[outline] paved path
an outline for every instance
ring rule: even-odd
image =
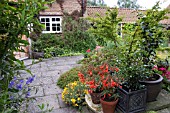
[[[27,68],[31,70],[32,73],[36,75],[36,79],[35,80],[31,85],[32,87],[33,85],[35,89],[31,93],[31,97],[35,97],[36,101],[35,99],[32,103],[31,101],[28,108],[29,112],[30,113],[41,113],[41,111],[38,107],[37,105],[41,105],[42,103],[47,104],[47,103],[49,104],[49,108],[52,108],[53,106],[53,111],[50,113],[78,113],[78,111],[68,106],[64,103],[63,102],[61,98],[62,89],[59,88],[56,84],[57,81],[60,76],[60,75],[74,67],[81,65],[76,63],[81,59],[83,59],[83,56],[72,56],[70,57],[59,57],[46,60],[44,60],[41,62],[37,63],[33,65],[29,65],[33,62],[30,60],[26,60],[24,61],[27,66]],[[83,108],[83,113],[93,113],[86,107]],[[29,76],[25,73],[21,74],[24,75],[21,77],[27,77]]]

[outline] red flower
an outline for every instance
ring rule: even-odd
[[[86,52],[88,53],[92,51],[90,50],[89,48]]]

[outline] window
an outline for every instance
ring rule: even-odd
[[[44,24],[45,28],[42,32],[43,33],[61,33],[62,31],[61,24],[62,20],[61,16],[40,16],[40,19],[39,17],[41,24]]]

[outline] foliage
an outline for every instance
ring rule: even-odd
[[[63,21],[62,31],[63,33],[62,35],[50,34],[41,34],[39,38],[37,38],[37,40],[33,42],[32,47],[33,47],[32,50],[35,51],[44,51],[46,48],[46,52],[45,52],[49,58],[50,57],[54,55],[49,54],[49,50],[53,49],[52,51],[54,52],[56,56],[60,56],[65,55],[71,53],[81,53],[85,52],[88,48],[92,48],[91,49],[95,48],[96,44],[95,37],[86,31],[89,25],[87,24],[85,20],[81,19],[75,20],[71,19],[73,18],[69,16],[64,16]]]
[[[87,6],[106,6],[106,3],[105,5],[104,0],[87,0]]]
[[[94,35],[93,35],[90,33],[86,31],[89,27],[89,25],[86,20],[82,19],[81,18],[77,20],[73,20],[73,18],[69,16],[65,15],[67,16],[64,16],[63,20],[63,24],[62,28],[63,30],[63,34],[65,41],[64,40],[65,45],[70,50],[74,52],[85,52],[88,48],[92,49],[96,47],[96,41]]]
[[[65,103],[74,107],[80,108],[78,109],[81,110],[83,105],[85,105],[85,94],[88,94],[88,92],[85,84],[82,84],[82,83],[78,81],[73,81],[75,82],[72,82],[67,85],[66,86],[64,89],[64,91],[62,93],[62,99]]]
[[[95,38],[97,38],[97,42],[99,42],[99,46],[100,45],[104,43],[105,45],[107,41],[113,41],[115,46],[118,46],[120,37],[119,37],[117,33],[118,33],[118,23],[121,22],[121,18],[119,18],[117,17],[118,13],[118,10],[116,9],[110,10],[112,9],[108,9],[106,13],[106,15],[107,16],[103,17],[99,15],[97,15],[97,18],[87,18],[94,24],[89,30],[89,32],[93,33],[94,35],[99,36]]]
[[[74,68],[61,75],[59,79],[58,80],[57,84],[60,88],[64,89],[64,88],[67,84],[78,80],[78,75],[77,77],[78,73],[82,67],[77,67],[75,68]]]
[[[96,49],[92,51],[89,53],[88,52],[87,58],[85,58],[80,62],[84,65],[91,65],[96,66],[100,65],[104,63],[106,63],[112,66],[116,65],[118,65],[116,64],[120,62],[117,62],[117,57],[118,57],[120,56],[116,56],[122,51],[119,51],[117,48],[116,50],[114,44],[112,45],[113,44],[109,45],[105,47],[99,48],[101,49]]]
[[[158,2],[153,8],[152,10],[148,10],[145,16],[144,15],[140,16],[142,15],[138,16],[140,17],[135,26],[135,30],[130,33],[125,35],[124,45],[121,47],[122,51],[123,52],[122,57],[119,57],[120,63],[121,66],[118,67],[122,70],[120,72],[125,76],[125,80],[126,82],[124,84],[127,88],[133,90],[137,90],[142,88],[144,87],[140,85],[139,80],[143,80],[148,78],[148,77],[152,76],[153,72],[152,69],[155,63],[156,54],[156,50],[162,42],[163,38],[162,39],[163,35],[161,24],[160,26],[159,21],[167,17],[165,17],[166,12],[165,10],[161,11],[157,10],[159,9]]]
[[[23,51],[23,50],[19,47],[28,45],[27,41],[22,40],[22,36],[25,35],[29,38],[29,34],[30,28],[28,28],[28,25],[32,23],[32,24],[36,26],[35,29],[37,28],[41,28],[41,26],[36,16],[40,10],[45,9],[44,4],[48,3],[47,2],[43,0],[33,0],[35,1],[30,0],[22,1],[23,0],[18,0],[18,2],[11,1],[7,0],[1,0],[0,5],[0,56],[0,112],[17,112],[21,106],[18,105],[17,110],[15,106],[10,105],[16,101],[10,100],[9,89],[9,84],[13,77],[18,75],[18,70],[25,70],[25,67],[23,62],[19,60],[17,60],[14,56],[14,52]],[[24,98],[18,97],[18,100],[20,100],[20,103],[24,101],[26,99]],[[25,71],[29,72],[31,71],[27,70]]]
[[[53,47],[49,47],[51,48],[45,48],[44,50],[45,52],[44,57],[46,58],[50,58],[54,56],[55,56],[55,48]]]
[[[31,86],[30,88],[29,84],[30,84],[34,81],[35,75],[31,77],[30,77],[25,81],[24,79],[20,79],[15,76],[14,77],[9,83],[8,89],[8,93],[10,100],[8,101],[11,101],[8,106],[13,108],[13,109],[17,111],[20,108],[17,108],[23,104],[22,101],[24,100],[28,100],[26,101],[30,100],[27,98],[30,97]]]
[[[117,3],[120,9],[121,8],[126,8],[139,9],[141,7],[138,3],[137,5],[137,0],[118,0]]]
[[[54,107],[50,108],[49,109],[49,104],[47,103],[45,108],[45,104],[43,103],[40,105],[38,105],[39,109],[43,112],[40,113],[47,113],[52,112],[52,111]]]

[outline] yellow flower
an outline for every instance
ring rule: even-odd
[[[78,106],[78,104],[74,104],[74,106]]]
[[[88,94],[88,90],[84,90],[84,93],[87,94]]]
[[[72,98],[71,101],[74,105],[76,101],[76,100]]]
[[[78,101],[82,99],[78,98],[77,101],[78,99]]]

